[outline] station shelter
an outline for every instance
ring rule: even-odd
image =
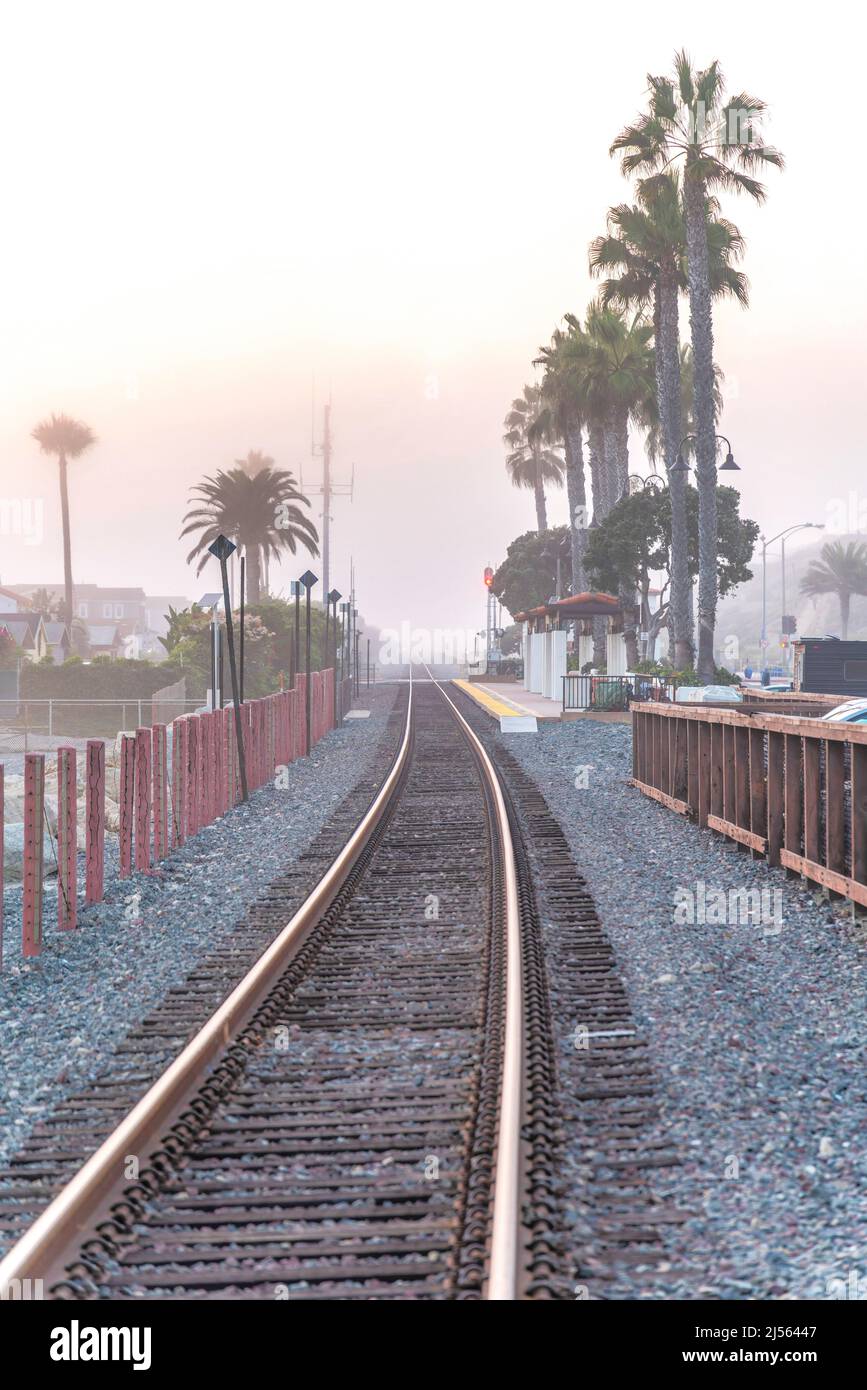
[[[605,593],[590,591],[547,603],[515,615],[515,620],[523,626],[522,641],[524,668],[524,688],[559,702],[562,695],[562,678],[566,675],[569,628],[575,624],[575,644],[579,670],[592,661],[593,650],[592,627],[594,618],[604,617],[607,621],[607,674],[611,676],[625,674],[627,668],[622,606],[617,597]]]

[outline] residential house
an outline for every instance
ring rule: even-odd
[[[13,613],[17,613],[21,611],[21,595],[11,589],[0,587],[0,614]]]
[[[68,657],[71,651],[71,640],[69,630],[64,622],[43,619],[43,625],[48,651],[56,665],[62,664]]]
[[[21,650],[23,657],[29,661],[39,661],[49,654],[49,645],[42,616],[34,613],[23,612],[19,614],[0,613],[0,630],[10,637]]]
[[[122,657],[151,657],[162,660],[165,651],[158,639],[167,634],[169,607],[181,612],[190,605],[186,597],[178,595],[147,596],[141,587],[122,587],[91,584],[75,584],[73,590],[74,619],[85,627],[92,655],[110,653]],[[17,591],[0,590],[0,617],[4,611],[1,598],[4,592],[11,595],[10,600],[31,598],[40,589],[63,600],[63,585],[51,584],[24,584],[17,586]]]
[[[101,655],[107,655],[118,659],[124,655],[124,640],[118,624],[112,623],[103,624],[87,622],[86,626],[91,657]]]

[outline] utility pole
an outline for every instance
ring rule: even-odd
[[[350,483],[334,482],[332,478],[332,464],[333,444],[331,430],[331,400],[324,407],[322,443],[318,446],[311,441],[311,453],[313,457],[321,456],[323,463],[322,484],[305,487],[302,473],[299,480],[300,490],[308,495],[319,495],[323,498],[322,517],[322,535],[323,592],[328,594],[330,585],[331,539],[330,530],[332,518],[330,511],[333,496],[348,495],[352,501],[354,490],[354,465],[353,465]]]

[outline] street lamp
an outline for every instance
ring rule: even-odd
[[[781,540],[781,555],[782,567],[781,571],[782,591],[782,616],[786,617],[785,566],[785,543],[787,538],[803,529],[825,529],[824,523],[814,523],[810,522],[792,525],[766,541],[764,536],[760,537],[762,544],[762,607],[761,656],[763,672],[767,666],[767,597],[766,574],[766,556],[768,547],[777,540]]]
[[[689,434],[682,439],[678,448],[677,460],[670,470],[671,473],[684,474],[690,472],[690,467],[687,463],[682,452],[684,444],[697,438],[696,434]],[[727,437],[719,434],[714,434],[715,440],[724,442],[728,450],[725,460],[719,467],[718,471],[741,471],[734,459],[731,444]]]
[[[554,561],[556,565],[555,600],[559,600],[562,596],[562,587],[561,564],[562,558],[572,552],[569,537],[567,536],[558,541],[551,541],[542,552],[542,558],[549,561]]]

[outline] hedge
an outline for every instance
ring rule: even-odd
[[[86,664],[73,661],[56,666],[22,663],[20,693],[23,698],[39,699],[52,698],[86,699],[148,698],[156,691],[172,684],[188,672],[173,663],[156,664],[146,660],[122,660]]]

